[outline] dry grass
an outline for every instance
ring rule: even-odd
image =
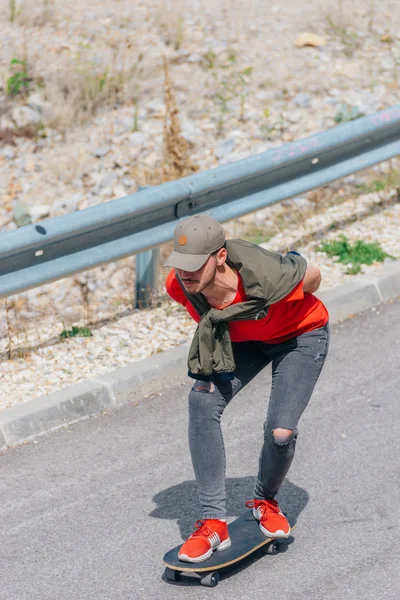
[[[164,94],[166,110],[164,121],[164,166],[165,180],[170,181],[192,174],[198,170],[198,166],[194,164],[190,157],[189,150],[189,143],[182,137],[179,119],[179,114],[169,72],[168,63],[164,56],[164,76],[165,74]]]
[[[118,319],[121,315],[132,312],[134,304],[134,258],[131,257],[55,283],[42,286],[35,298],[29,298],[26,292],[4,299],[0,304],[0,338],[7,342],[2,346],[7,348],[0,356],[0,360],[12,360],[25,358],[39,348],[60,342],[59,336],[61,331],[77,324],[81,327],[97,328],[104,324]]]
[[[116,103],[132,103],[137,96],[138,81],[140,81],[140,72],[143,55],[139,53],[134,54],[116,49],[105,56],[97,65],[89,48],[84,48],[73,56],[66,57],[58,67],[57,71],[42,82],[45,99],[51,108],[47,112],[45,119],[48,125],[62,132],[66,132],[72,128],[81,126],[101,108],[109,107]]]
[[[26,317],[29,310],[29,303],[26,296],[20,295],[4,299],[4,307],[6,331],[7,345],[6,357],[9,361],[15,357],[21,358],[25,356],[25,352],[23,349],[27,344],[27,330],[29,326],[29,319]]]
[[[199,167],[193,162],[190,156],[190,145],[187,141],[181,134],[181,128],[179,118],[179,113],[170,76],[168,62],[164,56],[164,95],[165,109],[163,125],[164,140],[163,147],[163,154],[158,163],[155,167],[147,167],[140,163],[136,163],[132,170],[132,175],[139,186],[150,185],[157,185],[189,175],[197,171]]]
[[[42,27],[49,24],[54,24],[56,21],[56,0],[20,0],[20,2],[16,2],[16,15],[15,22],[22,27]]]
[[[25,61],[31,82],[29,91],[38,93],[44,101],[44,124],[64,133],[81,126],[101,109],[107,109],[116,104],[130,105],[138,101],[138,92],[147,80],[151,80],[162,73],[161,60],[154,61],[151,56],[145,56],[140,47],[142,40],[125,25],[119,29],[106,27],[105,34],[96,35],[97,24],[84,21],[76,28],[77,15],[65,13],[69,7],[61,7],[59,0],[43,0],[36,2],[25,0],[18,7],[10,44],[5,47],[0,60],[0,79],[7,81],[11,74],[11,61],[15,58]],[[71,29],[75,34],[70,36]]]
[[[90,165],[90,158],[85,147],[82,143],[76,142],[70,145],[70,151],[67,155],[62,147],[54,152],[47,163],[56,179],[62,181],[64,184],[69,185],[76,179],[82,176],[86,172]]]
[[[120,310],[133,311],[135,303],[135,274],[134,257],[113,263],[104,268],[100,267],[72,277],[65,289],[69,291],[60,306],[50,293],[47,311],[42,307],[42,319],[46,319],[46,312],[54,317],[49,320],[44,341],[43,335],[30,328],[30,338],[21,339],[21,331],[25,331],[29,328],[32,315],[26,294],[20,294],[13,297],[5,304],[8,344],[7,359],[26,356],[43,344],[57,342],[60,331],[73,323],[85,326],[96,327],[116,319]],[[165,59],[164,68],[164,95],[166,108],[164,119],[164,149],[163,156],[157,168],[147,170],[142,167],[133,174],[140,185],[155,185],[187,175],[199,169],[191,160],[189,144],[181,135],[179,115],[167,62]],[[71,182],[86,169],[88,159],[81,146],[76,145],[75,151],[68,156],[56,153],[52,161],[51,168],[56,176],[66,182]],[[159,280],[159,289],[153,292],[153,306],[158,305],[163,293],[166,274],[161,268]],[[160,261],[162,265],[173,246],[169,243],[163,245],[160,250]],[[104,303],[104,293],[107,293],[107,310],[98,310]],[[72,308],[71,312],[65,312],[65,307]]]
[[[162,93],[162,55],[180,49],[205,55],[218,40],[222,40],[237,53],[242,62],[254,65],[255,80],[261,81],[267,77],[277,87],[284,87],[292,93],[297,92],[296,70],[308,55],[304,52],[302,56],[293,51],[294,35],[306,26],[322,34],[330,17],[335,36],[343,39],[346,52],[352,54],[355,41],[351,36],[350,27],[366,33],[377,28],[395,29],[395,5],[388,0],[378,4],[376,0],[356,1],[350,5],[338,0],[310,1],[305,12],[291,6],[290,20],[293,30],[284,29],[281,36],[275,30],[266,48],[262,30],[286,10],[284,0],[277,0],[273,6],[255,1],[244,3],[237,0],[227,0],[217,3],[213,0],[203,0],[201,7],[186,0],[153,0],[140,6],[127,0],[118,0],[118,11],[110,0],[100,3],[90,0],[83,5],[69,5],[57,0],[20,0],[10,39],[0,59],[0,77],[7,79],[10,61],[14,57],[27,60],[29,72],[40,92],[50,104],[45,116],[45,123],[65,132],[80,126],[102,108],[108,108],[115,104],[136,104],[142,95],[157,97]],[[204,72],[193,64],[187,74],[191,84],[188,93],[188,101],[201,101],[204,96]],[[322,78],[320,72],[311,64],[301,88],[328,89],[332,84],[330,77]],[[249,41],[258,54],[257,62],[248,63],[246,45]],[[3,12],[3,21],[9,22],[9,6]],[[350,87],[354,82],[343,82]]]
[[[159,31],[161,38],[167,47],[177,50],[181,48],[186,38],[187,33],[185,27],[184,19],[185,9],[185,0],[161,0],[155,4],[151,14],[151,22],[153,27]]]
[[[296,242],[296,246],[304,246],[312,240],[322,239],[329,230],[346,226],[356,221],[360,221],[400,201],[400,163],[396,158],[356,174],[366,183],[358,187],[344,180],[336,181],[311,191],[302,196],[310,202],[305,205],[296,205],[289,200],[281,202],[270,207],[268,219],[260,223],[257,217],[257,213],[252,213],[232,222],[234,235],[258,243],[267,242],[277,234],[286,231],[295,231],[302,227],[303,223],[311,217],[324,214],[332,207],[341,205],[349,200],[355,200],[361,195],[376,192],[380,202],[375,203],[362,212],[352,215],[345,221],[339,221],[327,225],[325,229],[318,228],[306,235],[298,238]],[[276,251],[286,252],[291,248],[275,248]]]
[[[16,138],[36,139],[38,132],[38,125],[28,124],[24,126],[16,129],[14,129],[7,127],[3,129],[0,129],[0,144],[7,145],[11,145],[16,146]]]

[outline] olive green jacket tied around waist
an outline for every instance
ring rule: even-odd
[[[268,314],[268,307],[284,298],[303,280],[307,265],[305,259],[295,252],[282,256],[278,253],[271,252],[245,240],[235,239],[226,241],[225,246],[227,253],[227,265],[238,270],[248,300],[228,306],[222,310],[211,308],[203,294],[188,294],[177,274],[177,278],[186,296],[201,317],[190,347],[188,358],[188,375],[194,379],[209,380],[233,379],[236,366],[234,359],[228,324],[228,321],[262,319]]]

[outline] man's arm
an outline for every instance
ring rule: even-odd
[[[303,281],[303,289],[304,293],[312,293],[316,291],[319,287],[321,282],[321,273],[318,267],[312,266],[307,266],[306,272]]]

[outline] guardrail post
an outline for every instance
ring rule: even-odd
[[[155,249],[141,253],[136,255],[136,284],[135,307],[139,309],[150,308],[151,306],[153,296],[157,293],[158,289],[159,262],[160,258],[160,249],[156,247]]]
[[[136,255],[136,281],[135,308],[140,309],[150,308],[152,304],[152,299],[158,290],[159,272],[160,248],[156,248]],[[139,191],[150,188],[150,185],[140,186]]]

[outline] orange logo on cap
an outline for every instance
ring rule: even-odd
[[[178,241],[179,245],[183,246],[187,244],[187,240],[188,241],[186,236],[184,235],[180,236],[180,237]]]

